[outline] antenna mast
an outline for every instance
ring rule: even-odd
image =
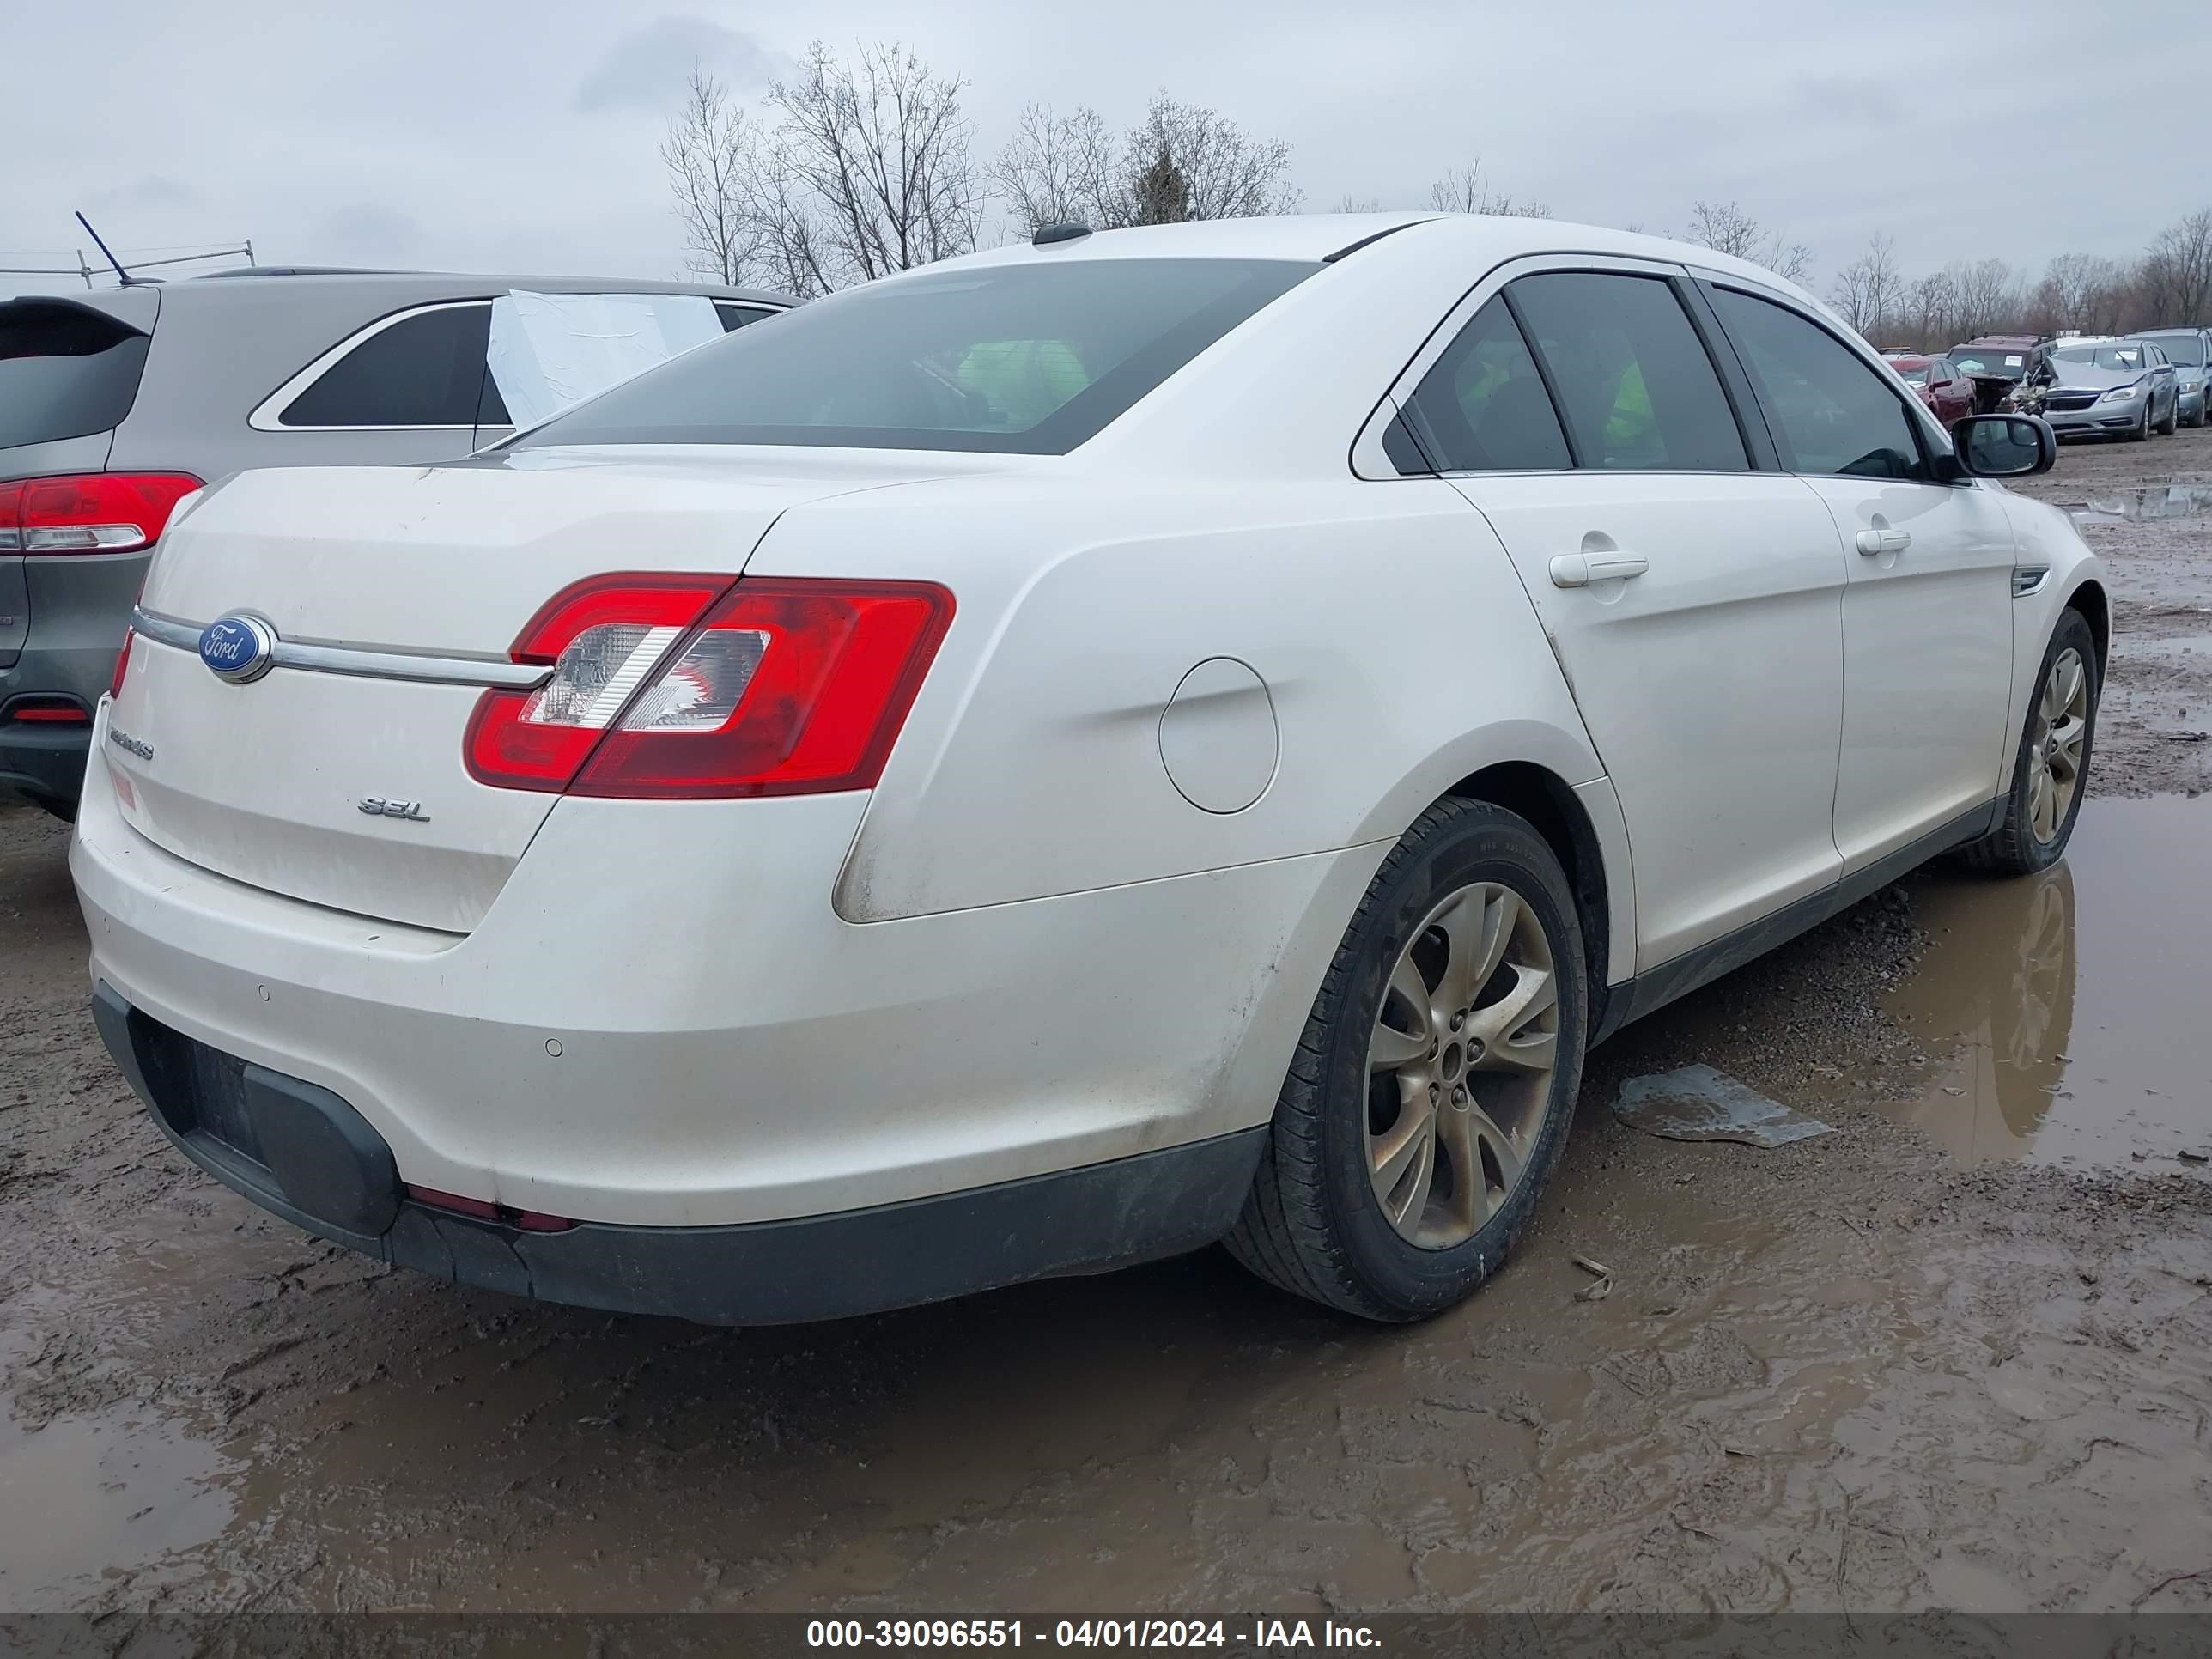
[[[133,285],[136,281],[124,267],[81,211],[76,211],[75,216],[117,273],[120,285]]]

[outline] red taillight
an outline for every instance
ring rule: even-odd
[[[90,716],[82,706],[71,698],[58,696],[19,697],[7,705],[4,714],[6,722],[65,725],[83,725],[90,723]]]
[[[124,684],[135,638],[135,629],[127,625],[112,676],[109,693],[111,699],[119,697]]]
[[[0,550],[40,555],[125,552],[148,548],[161,536],[179,500],[201,487],[200,479],[183,473],[100,473],[40,477],[0,485]]]
[[[735,579],[725,574],[686,575],[621,573],[581,581],[553,598],[525,627],[510,653],[515,661],[552,665],[556,672],[547,684],[532,692],[490,692],[479,702],[465,738],[465,763],[478,781],[501,787],[560,793],[670,646],[691,627]]]
[[[470,725],[465,754],[471,774],[487,784],[592,796],[649,799],[722,798],[854,790],[873,786],[953,615],[953,596],[937,584],[780,578],[711,579],[606,577],[559,595],[526,630],[513,653],[518,660],[554,661],[556,676],[537,691],[488,691]],[[707,582],[715,584],[680,623],[672,591],[697,594]]]

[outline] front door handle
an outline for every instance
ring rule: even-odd
[[[1910,532],[1888,528],[1867,528],[1856,532],[1856,548],[1861,556],[1875,556],[1886,553],[1902,553],[1911,545]]]
[[[1562,588],[1578,588],[1605,580],[1630,579],[1646,574],[1649,562],[1643,557],[1617,553],[1577,553],[1557,556],[1549,562],[1549,576],[1554,586]]]

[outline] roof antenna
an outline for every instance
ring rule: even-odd
[[[138,280],[130,275],[80,210],[74,215],[118,274],[119,285],[125,286],[134,285]]]

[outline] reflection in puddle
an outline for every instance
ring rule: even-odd
[[[59,1417],[39,1429],[24,1429],[0,1406],[0,1612],[53,1611],[83,1606],[98,1577],[147,1566],[168,1553],[204,1545],[216,1537],[231,1520],[234,1504],[223,1481],[229,1464],[215,1446],[144,1407],[121,1403],[92,1413]]]
[[[1917,973],[1893,994],[1891,1006],[1933,1041],[1963,1045],[1922,1095],[1897,1109],[1961,1160],[2024,1156],[2037,1161],[2091,1164],[2170,1163],[2185,1152],[2212,1152],[2212,1090],[2202,1046],[2212,969],[2212,799],[2094,800],[2086,805],[2066,861],[2033,879],[1997,883],[1942,872],[1917,884],[1915,911],[1933,940]]]
[[[2069,503],[2069,509],[2078,520],[2091,522],[2112,522],[2191,517],[2212,512],[2212,485],[2173,484],[2149,489],[2091,496],[2082,502]]]

